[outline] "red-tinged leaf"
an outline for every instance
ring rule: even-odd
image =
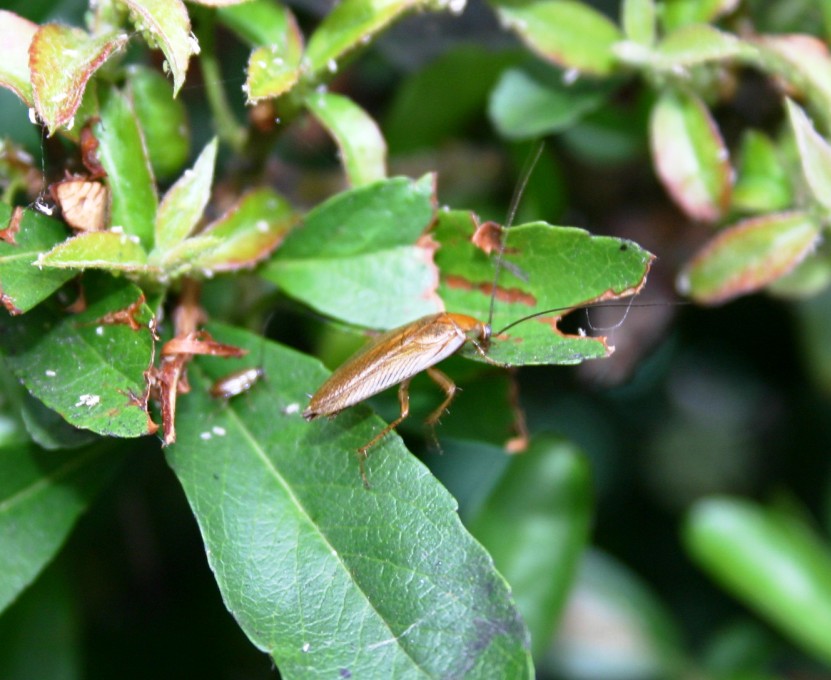
[[[820,227],[805,213],[794,212],[763,216],[743,221],[721,232],[704,247],[682,271],[677,284],[681,292],[704,304],[719,304],[738,296],[759,290],[792,270],[813,250],[819,239]]]
[[[188,240],[193,241],[209,238],[216,239],[217,244],[194,259],[193,268],[202,272],[232,271],[251,266],[264,259],[281,243],[286,234],[299,218],[287,201],[270,189],[262,188],[245,195],[229,212],[212,224],[201,234]]]
[[[121,48],[129,40],[125,33],[113,33],[94,37],[79,29],[57,24],[46,24],[38,30],[31,43],[29,53],[29,62],[35,107],[40,118],[46,125],[51,136],[61,126],[71,129],[88,81],[113,52]]]
[[[360,107],[347,97],[329,93],[316,93],[307,98],[305,103],[314,116],[320,121],[337,143],[350,186],[357,187],[386,178],[386,143],[375,121]]]
[[[617,61],[613,51],[613,45],[622,39],[620,31],[609,19],[585,3],[568,0],[491,0],[504,24],[517,32],[530,48],[544,58],[566,68],[593,75],[610,75],[615,69]]]
[[[30,80],[29,59],[29,47],[38,28],[37,24],[31,22],[9,11],[0,10],[0,61],[0,86],[8,88],[13,92],[30,107],[33,105],[33,94]]]
[[[66,240],[38,258],[36,264],[41,267],[81,270],[91,268],[137,273],[148,270],[147,255],[135,237],[111,231],[85,233]]]
[[[95,135],[99,142],[98,157],[107,174],[107,179],[111,192],[111,225],[123,229],[125,234],[138,237],[148,251],[153,245],[154,224],[158,203],[155,183],[142,134],[136,115],[128,99],[118,91],[111,91],[101,109],[100,120],[94,127]]]
[[[831,209],[831,145],[817,133],[811,121],[800,107],[794,104],[791,100],[787,100],[787,109],[796,140],[803,172],[816,201],[820,203],[826,210]]]
[[[151,258],[158,254],[163,259],[165,254],[191,234],[198,223],[210,198],[218,143],[215,137],[202,151],[192,169],[186,170],[180,178],[168,191],[159,205],[155,222],[155,243]]]
[[[173,94],[176,95],[184,82],[190,57],[199,53],[198,42],[191,32],[190,20],[184,4],[179,0],[122,0],[131,12],[131,16],[137,28],[146,33],[151,44],[157,44],[165,54],[167,67],[173,78]]]
[[[348,52],[367,43],[373,35],[407,11],[417,6],[420,0],[343,0],[325,17],[310,38],[305,58],[312,73],[331,71],[337,68],[337,61]]]
[[[831,54],[826,44],[811,35],[788,35],[764,36],[753,42],[762,52],[761,58],[767,72],[773,72],[784,80],[790,90],[800,93],[811,102],[813,110],[825,116],[826,128],[831,122],[831,65]]]
[[[668,91],[661,95],[653,110],[650,122],[650,138],[653,160],[658,175],[667,190],[679,206],[693,219],[705,221],[717,221],[729,206],[731,187],[731,174],[728,151],[716,125],[705,105],[692,93]]]
[[[11,314],[19,314],[29,310],[49,296],[74,275],[74,272],[40,270],[32,265],[42,253],[65,239],[67,234],[66,228],[58,221],[37,212],[18,208],[13,211],[8,205],[0,203],[0,223],[4,228],[0,230],[0,301]]]

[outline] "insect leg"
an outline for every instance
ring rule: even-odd
[[[447,409],[452,401],[458,388],[454,382],[445,374],[434,367],[430,367],[426,371],[429,377],[445,392],[446,398],[442,403],[426,420],[427,425],[433,427],[438,423],[439,419]]]
[[[365,487],[369,488],[369,484],[365,474],[364,463],[366,459],[368,450],[378,443],[381,439],[408,417],[409,413],[409,392],[408,390],[411,379],[408,379],[400,384],[398,393],[400,408],[400,413],[399,417],[390,423],[379,433],[366,444],[362,446],[358,449],[361,474]]]

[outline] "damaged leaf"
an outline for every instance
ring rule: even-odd
[[[87,309],[79,314],[67,314],[50,305],[43,305],[21,317],[13,318],[0,315],[0,348],[10,369],[31,393],[73,425],[104,435],[120,437],[137,437],[156,431],[146,409],[146,386],[145,373],[151,365],[153,342],[149,324],[152,316],[139,289],[126,281],[114,279],[105,274],[94,273],[86,276]],[[135,317],[141,328],[133,330],[128,323],[107,323],[107,316],[132,307],[136,308]]]
[[[513,365],[578,363],[586,359],[604,357],[612,352],[604,338],[564,335],[555,325],[569,310],[597,301],[611,300],[635,294],[644,286],[653,256],[636,244],[622,239],[592,235],[581,229],[552,226],[542,221],[512,227],[504,232],[506,246],[504,263],[499,273],[493,322],[494,335],[487,354],[495,360]],[[471,242],[477,225],[472,214],[464,211],[441,212],[433,235],[440,245],[436,253],[436,262],[441,273],[439,293],[448,311],[466,314],[487,322],[495,272],[496,254],[489,256]],[[526,316],[554,308],[566,308],[521,323],[501,335],[500,329]],[[479,356],[475,349],[465,348],[462,353],[474,359]],[[483,228],[492,229],[487,222]]]

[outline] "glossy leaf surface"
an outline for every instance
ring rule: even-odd
[[[327,375],[316,360],[238,330],[217,326],[214,336],[262,356],[266,379],[225,405],[212,402],[206,391],[213,380],[246,363],[201,358],[190,372],[194,391],[180,405],[177,443],[168,449],[168,461],[182,484],[205,540],[209,561],[229,609],[255,645],[272,656],[284,678],[307,677],[324,669],[349,677],[394,677],[482,676],[525,678],[531,675],[526,631],[509,596],[507,586],[480,545],[464,530],[456,513],[456,503],[393,434],[371,451],[366,466],[371,489],[363,487],[354,450],[382,425],[363,408],[355,408],[333,419],[306,423],[300,414],[307,396]]]

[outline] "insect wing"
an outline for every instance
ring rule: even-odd
[[[331,415],[362,401],[425,370],[457,351],[465,342],[466,336],[459,326],[442,313],[428,316],[383,334],[357,353],[338,368],[314,395],[304,415],[308,418],[320,415]]]

